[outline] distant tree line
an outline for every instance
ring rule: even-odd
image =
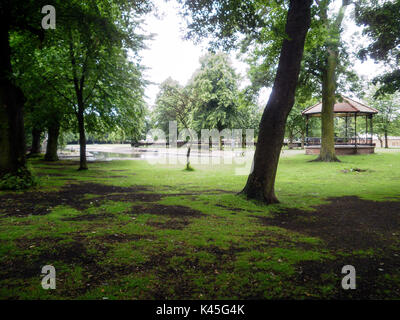
[[[209,53],[200,59],[200,68],[196,70],[186,86],[182,86],[176,81],[170,78],[166,79],[160,86],[160,90],[157,96],[151,119],[152,126],[159,128],[168,133],[169,121],[177,121],[178,130],[186,128],[194,130],[199,137],[202,129],[215,129],[221,132],[225,129],[254,129],[257,136],[259,123],[261,116],[261,111],[257,103],[257,96],[247,88],[239,90],[240,76],[235,72],[227,53]]]

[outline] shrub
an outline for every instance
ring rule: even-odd
[[[21,190],[29,188],[37,185],[39,182],[38,178],[32,175],[30,171],[28,169],[24,168],[25,169],[19,169],[16,174],[13,174],[9,173],[4,175],[0,180],[0,190]]]

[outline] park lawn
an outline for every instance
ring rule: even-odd
[[[334,298],[345,299],[370,298],[400,298],[400,152],[341,157],[341,163],[326,163],[310,162],[313,156],[299,155],[281,158],[277,176],[276,191],[281,204],[266,206],[237,195],[246,182],[246,176],[235,175],[234,165],[194,165],[195,171],[183,171],[184,165],[153,165],[141,160],[90,163],[88,171],[77,171],[77,163],[72,161],[46,162],[37,159],[30,162],[33,170],[40,178],[40,187],[24,192],[0,192],[0,298],[27,299],[286,299]],[[341,268],[346,264],[354,265],[357,273],[357,289],[344,291],[341,287]],[[52,264],[56,269],[56,290],[44,290],[41,286],[41,267]]]

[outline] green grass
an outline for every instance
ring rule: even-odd
[[[360,297],[399,298],[400,273],[390,270],[377,275],[375,280],[381,284],[374,291],[346,292],[340,289],[341,274],[335,265],[350,259],[386,259],[388,253],[374,248],[348,250],[327,248],[325,239],[278,225],[260,223],[259,217],[272,218],[274,214],[288,210],[315,210],[316,206],[328,203],[331,197],[357,196],[363,199],[377,201],[400,200],[400,153],[378,153],[373,155],[341,157],[341,163],[309,162],[314,157],[299,155],[281,158],[277,175],[276,192],[281,204],[267,206],[237,195],[246,182],[247,176],[235,175],[234,165],[193,165],[194,171],[184,170],[184,165],[152,165],[144,161],[117,161],[89,164],[89,171],[79,171],[67,161],[62,161],[60,167],[32,158],[31,164],[35,172],[41,174],[40,185],[30,191],[0,192],[1,202],[16,195],[39,194],[56,194],[68,185],[89,183],[123,187],[146,187],[146,190],[132,189],[111,191],[102,196],[89,187],[84,193],[70,199],[71,203],[46,204],[43,199],[31,205],[46,208],[45,214],[30,214],[23,200],[14,199],[13,203],[19,210],[10,215],[9,209],[0,208],[0,298],[30,299],[201,299],[292,298],[296,299],[319,298],[355,298]],[[53,264],[57,272],[57,290],[43,290],[40,284],[41,266]],[[395,235],[390,239],[390,255],[400,248],[399,238]],[[308,224],[316,221],[315,217],[298,216],[298,221]],[[191,214],[179,216],[179,210],[190,210]],[[157,198],[146,200],[145,195],[157,194]],[[129,198],[133,194],[143,194],[143,197]],[[355,168],[367,170],[363,172],[350,171]]]

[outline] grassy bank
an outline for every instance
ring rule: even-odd
[[[341,157],[342,163],[313,163],[305,154],[282,158],[279,166],[276,189],[281,205],[266,206],[235,195],[244,185],[247,177],[235,175],[235,167],[227,165],[204,166],[196,165],[193,172],[183,171],[184,165],[151,165],[144,161],[116,161],[91,164],[88,172],[77,171],[77,164],[69,160],[51,164],[36,159],[30,163],[42,182],[40,186],[27,192],[0,192],[0,298],[83,299],[132,299],[297,298],[400,298],[400,292],[400,153],[379,153],[374,155]],[[341,267],[348,264],[354,265],[357,272],[357,290],[341,290]],[[57,273],[57,289],[42,290],[40,272],[43,265],[54,265]]]

